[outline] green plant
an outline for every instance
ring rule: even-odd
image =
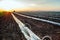
[[[1,17],[5,14],[3,12],[0,12],[0,17]]]

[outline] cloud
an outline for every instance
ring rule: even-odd
[[[3,0],[5,1],[1,1],[0,4],[0,8],[6,9],[7,10],[17,8],[22,8],[27,6],[23,3],[10,0],[9,1],[7,0]]]
[[[0,1],[0,8],[8,9],[15,8],[26,8],[24,7],[29,8],[27,7],[31,8],[29,7],[36,9],[34,8],[38,9],[41,9],[46,10],[44,9],[50,10],[55,9],[60,10],[59,7],[60,9],[60,1],[58,0],[4,0]],[[2,1],[3,1],[3,2],[2,3]]]

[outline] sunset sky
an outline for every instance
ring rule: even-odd
[[[22,10],[27,11],[31,11],[31,10],[35,11],[36,10],[49,11],[60,11],[60,0],[0,0],[0,9],[9,10],[20,10],[21,11]]]

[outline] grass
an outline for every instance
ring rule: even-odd
[[[0,12],[0,17],[1,17],[5,14],[3,12]]]

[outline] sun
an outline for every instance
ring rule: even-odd
[[[20,8],[24,7],[23,3],[10,0],[4,0],[0,1],[0,8],[7,10],[11,10],[16,8]]]

